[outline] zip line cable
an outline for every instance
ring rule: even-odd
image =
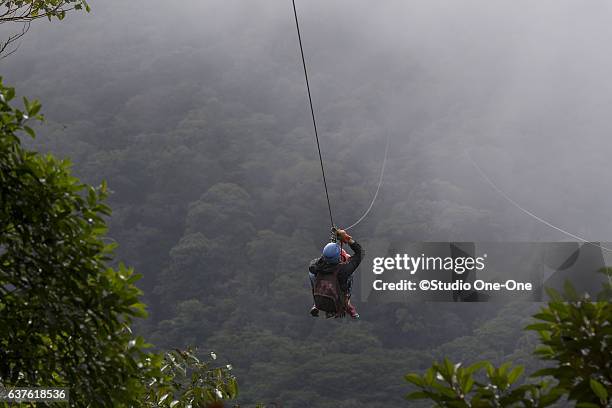
[[[612,249],[596,244],[556,226],[524,208],[511,198],[492,181],[485,173],[482,169],[472,158],[467,149],[465,153],[472,164],[476,169],[482,178],[499,194],[507,201],[524,213],[543,224],[560,232],[570,237],[578,240],[586,244],[594,246],[607,251],[612,252]]]
[[[310,108],[314,130],[318,153],[320,161],[322,176],[327,202],[332,229],[334,226],[332,212],[328,190],[325,173],[319,140],[316,123],[308,77],[304,54],[300,32],[297,12],[296,9],[295,0],[292,0],[293,8],[295,19],[296,27],[300,49],[304,72]]]
[[[383,181],[386,164],[389,147],[390,134],[388,132],[385,151],[385,155],[382,163],[380,176],[376,190],[372,200],[369,206],[363,215],[354,223],[344,230],[348,230],[354,227],[360,223],[364,219],[365,219],[368,214],[372,208],[377,197],[381,186]]]

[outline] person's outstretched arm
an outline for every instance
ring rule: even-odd
[[[341,241],[348,244],[354,253],[349,261],[341,267],[341,274],[346,277],[350,276],[357,268],[361,262],[363,258],[364,252],[360,244],[357,242],[349,235],[343,230],[338,230],[337,233]]]

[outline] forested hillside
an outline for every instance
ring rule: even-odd
[[[313,319],[307,314],[312,301],[305,268],[329,237],[327,211],[289,2],[276,1],[257,5],[232,0],[188,4],[107,1],[92,3],[92,14],[68,21],[60,28],[43,24],[33,28],[19,49],[19,58],[2,60],[2,76],[21,93],[43,100],[47,121],[37,128],[39,135],[32,146],[73,160],[75,173],[88,183],[108,182],[113,215],[107,240],[118,243],[117,257],[144,275],[141,284],[151,316],[138,324],[138,331],[159,348],[193,345],[205,351],[214,350],[232,363],[240,383],[240,403],[275,402],[284,407],[385,407],[406,405],[404,374],[428,367],[433,359],[512,361],[536,368],[531,354],[536,336],[522,331],[536,304],[364,303],[355,295],[361,321]],[[582,44],[599,37],[589,30],[552,57],[536,53],[551,40],[511,6],[499,11],[474,6],[443,8],[440,2],[420,2],[403,9],[399,1],[375,10],[319,1],[303,5],[303,32],[333,209],[340,227],[354,222],[367,207],[376,188],[388,135],[391,145],[382,189],[371,215],[351,232],[367,250],[373,242],[565,239],[524,217],[484,184],[464,156],[468,148],[517,199],[595,240],[605,238],[610,213],[599,193],[590,193],[607,163],[607,153],[593,148],[610,127],[605,121],[605,93],[586,96],[596,85],[574,73],[585,63],[610,64],[607,57],[584,50],[580,61],[573,59]],[[517,20],[536,40],[523,48],[514,28]],[[591,171],[569,163],[569,154],[588,154]],[[562,13],[552,16],[547,29],[562,27],[567,17]],[[566,65],[554,77],[545,75],[551,61]],[[529,87],[521,81],[536,73],[544,79]],[[358,273],[369,273],[370,261],[367,257]],[[541,5],[532,11],[536,17],[547,10]],[[494,32],[498,37],[494,46],[487,40]],[[579,32],[584,23],[579,21],[571,29]],[[547,115],[539,115],[540,106],[547,106]]]

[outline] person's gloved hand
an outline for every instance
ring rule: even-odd
[[[336,233],[341,242],[346,243],[348,243],[352,238],[345,230],[339,229],[335,231],[337,232]]]

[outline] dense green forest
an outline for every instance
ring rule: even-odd
[[[239,402],[249,407],[260,401],[284,407],[361,407],[417,406],[403,398],[410,389],[403,377],[409,371],[422,371],[444,355],[454,361],[512,361],[534,371],[542,365],[531,355],[538,336],[523,330],[538,304],[365,303],[357,296],[353,299],[362,317],[360,321],[313,319],[307,314],[312,301],[306,273],[308,262],[318,255],[330,232],[290,7],[281,1],[257,6],[234,1],[194,5],[178,10],[173,3],[92,2],[92,14],[69,18],[59,26],[42,23],[30,30],[18,53],[0,62],[4,81],[16,86],[18,93],[42,99],[47,120],[36,127],[38,139],[24,142],[33,149],[72,159],[76,176],[95,186],[106,180],[112,209],[106,243],[117,243],[116,258],[139,271],[149,318],[135,321],[135,330],[160,350],[196,346],[205,354],[212,350],[232,365],[240,384]],[[608,154],[596,149],[605,111],[568,113],[562,97],[581,79],[571,76],[580,64],[575,62],[530,90],[528,105],[499,95],[521,96],[529,87],[517,79],[507,80],[509,58],[518,58],[518,72],[529,66],[531,54],[514,55],[513,18],[503,19],[503,10],[463,11],[464,20],[452,24],[455,7],[443,11],[438,1],[429,9],[421,3],[410,6],[408,36],[393,37],[398,26],[372,34],[378,20],[393,14],[397,4],[369,13],[361,9],[346,13],[341,4],[315,3],[304,7],[305,47],[311,58],[312,80],[333,208],[340,226],[352,223],[364,212],[376,188],[387,135],[391,144],[384,185],[371,215],[351,233],[366,248],[408,241],[545,240],[564,239],[517,213],[484,185],[462,155],[468,147],[489,155],[486,165],[519,196],[553,217],[570,213],[569,228],[604,238],[610,214],[605,212],[602,192],[592,193],[596,172],[578,173],[562,159],[553,169],[541,158],[588,151],[590,163],[605,169]],[[495,29],[480,19],[485,12],[505,30],[494,48],[482,38]],[[502,152],[528,144],[533,135],[557,134],[559,139],[544,138],[512,158]],[[593,86],[590,82],[572,96],[591,107],[601,102],[584,95]],[[450,24],[437,38],[427,38],[433,24]],[[568,47],[573,51],[592,38],[585,34]],[[559,54],[558,61],[569,62],[573,53]],[[572,135],[579,131],[587,133],[579,144]],[[533,114],[533,108],[546,105],[547,113]],[[551,25],[566,23],[565,16],[556,16]],[[558,91],[549,101],[543,97],[551,88]],[[593,60],[605,57],[585,55],[584,65]],[[546,69],[543,56],[533,66]],[[369,271],[367,257],[358,273]],[[537,44],[546,49],[547,37]],[[497,97],[501,106],[491,107]]]

